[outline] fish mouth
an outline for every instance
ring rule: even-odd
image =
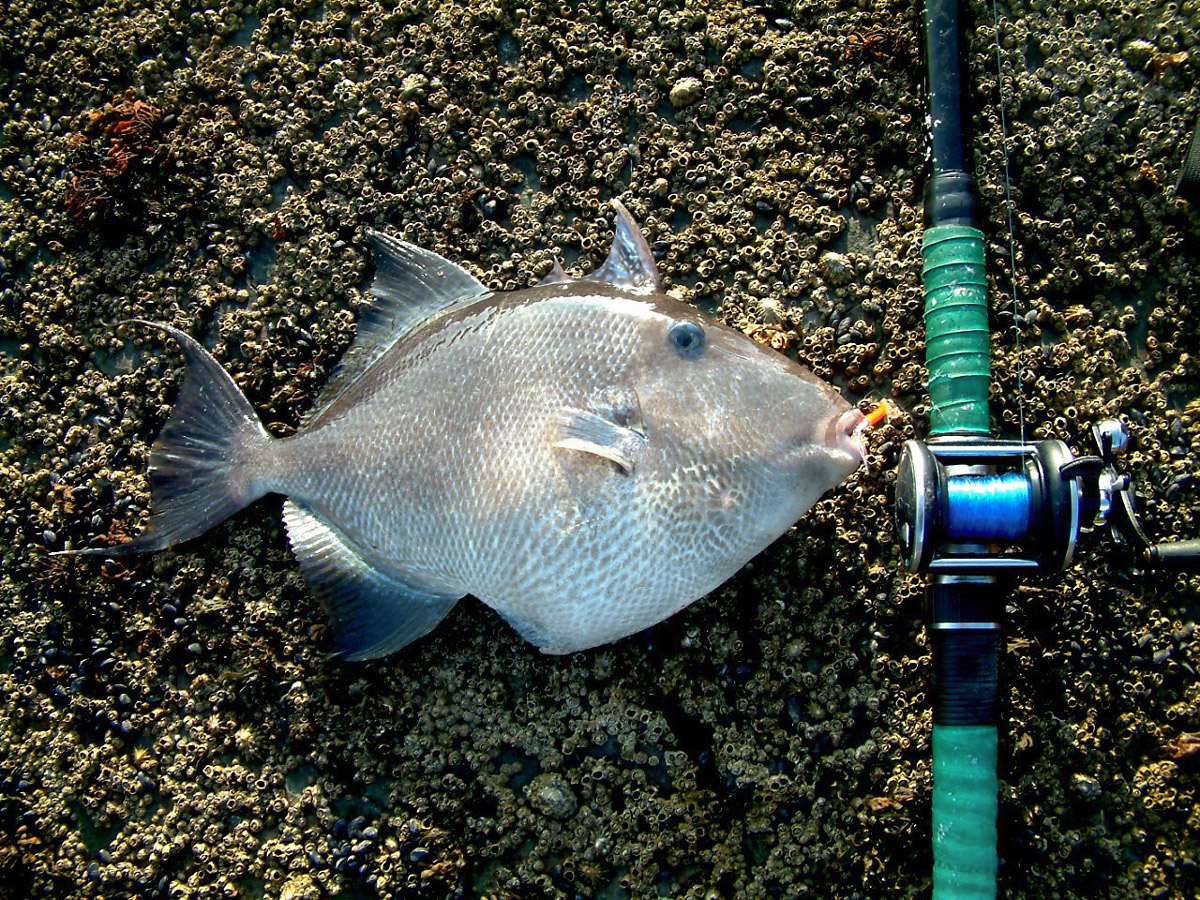
[[[826,442],[828,446],[847,455],[855,467],[864,463],[866,459],[866,449],[863,437],[866,416],[857,409],[849,409],[831,422],[826,431]]]

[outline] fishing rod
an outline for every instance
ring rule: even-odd
[[[1121,422],[1109,419],[1092,427],[1096,454],[1078,457],[1060,439],[1033,443],[993,438],[989,411],[990,339],[984,241],[977,210],[977,192],[967,159],[962,44],[958,0],[926,0],[924,10],[930,173],[926,188],[923,252],[924,317],[930,406],[928,439],[904,444],[897,474],[895,512],[897,530],[908,570],[927,575],[926,612],[933,656],[933,794],[932,798],[933,896],[936,900],[981,900],[996,897],[997,835],[998,665],[1004,606],[1015,575],[1061,571],[1071,564],[1081,533],[1103,529],[1138,567],[1200,572],[1200,541],[1152,543],[1137,521],[1134,486],[1116,464],[1129,439]]]

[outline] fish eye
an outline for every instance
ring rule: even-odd
[[[705,333],[701,326],[691,321],[677,321],[670,326],[667,333],[668,341],[680,356],[687,358],[693,358],[701,352],[705,343]]]

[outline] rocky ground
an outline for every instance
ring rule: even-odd
[[[0,88],[7,103],[0,153],[0,890],[16,897],[690,897],[921,897],[930,890],[929,661],[920,581],[902,572],[890,522],[890,485],[899,442],[924,433],[920,260],[923,145],[918,10],[903,2],[745,4],[714,0],[705,12],[673,0],[600,3],[286,2],[108,0],[87,9],[19,0],[0,8]],[[526,286],[548,271],[556,253],[574,270],[595,268],[610,242],[614,195],[643,223],[671,290],[808,364],[858,399],[895,397],[902,411],[875,436],[869,465],[723,589],[643,636],[565,658],[541,657],[479,603],[463,603],[429,639],[385,661],[355,666],[328,658],[325,618],[301,580],[270,498],[179,551],[106,562],[47,554],[136,533],[148,507],[146,456],[179,385],[180,358],[151,333],[117,323],[132,316],[170,322],[206,340],[277,434],[292,430],[350,339],[370,269],[363,229],[388,228],[465,264],[496,289]],[[997,430],[1062,438],[1085,451],[1091,422],[1120,415],[1134,434],[1128,466],[1144,492],[1147,526],[1157,535],[1200,536],[1198,330],[1200,212],[1172,189],[1200,108],[1200,7],[1195,0],[1022,0],[999,9],[999,68],[991,8],[969,3],[975,142],[993,280]],[[1193,898],[1200,890],[1200,644],[1195,580],[1128,575],[1111,553],[1087,547],[1067,576],[1015,588],[1007,612],[1001,771],[1001,888],[1010,898]],[[1009,121],[1015,257],[1009,251],[1000,96]]]

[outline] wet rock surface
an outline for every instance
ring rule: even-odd
[[[920,581],[902,574],[890,524],[889,487],[898,446],[925,423],[919,253],[923,147],[917,12],[904,3],[750,5],[425,3],[105,3],[81,13],[16,0],[0,11],[6,109],[0,143],[0,858],[6,888],[23,897],[920,897],[929,889],[929,658]],[[612,237],[607,199],[620,195],[644,226],[670,291],[806,363],[856,398],[895,397],[903,411],[875,434],[868,465],[723,589],[643,636],[568,658],[541,657],[479,604],[462,603],[445,626],[403,654],[365,666],[328,659],[325,620],[289,556],[276,500],[266,500],[178,552],[102,561],[47,556],[51,549],[118,542],[138,529],[147,509],[146,456],[179,386],[180,359],[150,334],[118,323],[133,316],[169,322],[204,338],[278,435],[290,432],[351,339],[369,268],[363,229],[384,227],[467,265],[491,287],[530,285],[561,256],[569,269],[594,269]],[[993,284],[996,418],[1003,433],[1061,437],[1084,450],[1091,422],[1119,415],[1133,432],[1128,466],[1144,490],[1147,527],[1158,536],[1200,536],[1197,488],[1200,215],[1170,191],[1199,110],[1196,4],[1021,4],[998,24],[1013,180],[1014,258],[1009,249],[991,7],[970,3],[976,154]],[[1200,719],[1195,580],[1125,576],[1108,554],[1086,548],[1066,578],[1013,591],[1003,672],[1001,885],[1008,897],[1194,897],[1200,888],[1197,801]]]

